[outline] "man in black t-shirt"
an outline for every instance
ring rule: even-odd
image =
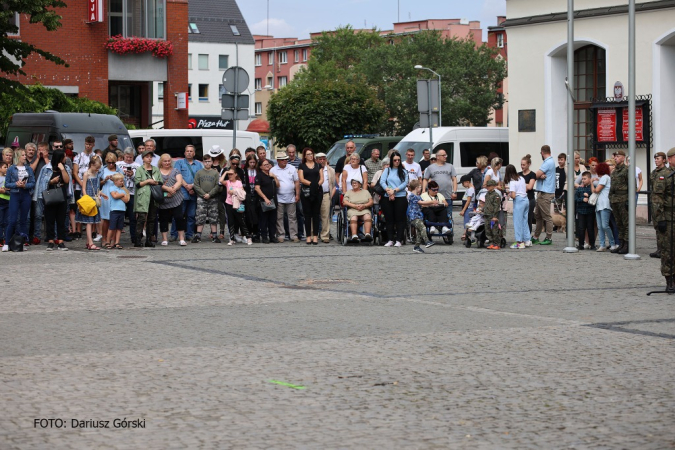
[[[555,190],[555,199],[554,199],[557,211],[557,212],[561,212],[565,209],[566,189],[566,163],[567,155],[564,153],[560,153],[558,156],[558,165],[555,170],[556,179]],[[554,229],[558,229],[555,226]]]
[[[428,149],[424,149],[423,152],[423,159],[419,161],[419,163],[422,173],[426,170],[427,166],[428,168],[432,162],[430,158],[430,150]]]

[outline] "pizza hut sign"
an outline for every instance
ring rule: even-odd
[[[92,23],[103,22],[103,0],[88,0],[87,14],[87,18],[86,23]]]
[[[227,120],[223,120],[217,116],[191,116],[188,121],[188,129],[233,129],[233,125],[231,121]]]

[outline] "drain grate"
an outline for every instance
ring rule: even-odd
[[[352,284],[356,283],[352,280],[346,279],[308,279],[300,282],[302,284],[310,285],[314,285],[321,284],[319,285],[328,284],[341,284],[345,283]]]
[[[121,256],[117,256],[117,258],[122,259],[143,259],[148,257],[149,256],[135,255],[125,255]]]

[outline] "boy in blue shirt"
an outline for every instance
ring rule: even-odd
[[[411,181],[408,187],[410,193],[408,197],[408,205],[407,214],[412,226],[415,228],[416,232],[414,239],[414,243],[413,252],[418,253],[425,253],[421,246],[424,242],[424,238],[427,234],[423,219],[423,215],[419,203],[421,200],[422,183],[416,179]],[[431,241],[425,246],[429,247],[434,244]]]
[[[119,243],[122,230],[124,226],[124,219],[126,212],[126,204],[130,199],[130,193],[124,185],[124,175],[121,173],[114,173],[111,178],[114,184],[110,192],[110,221],[108,234],[107,238],[110,243],[110,248],[120,249],[124,248]]]

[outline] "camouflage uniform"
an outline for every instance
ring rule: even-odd
[[[611,183],[609,195],[610,205],[616,221],[620,240],[622,241],[622,246],[627,245],[628,235],[628,175],[629,177],[628,167],[623,164],[617,164],[611,175]]]
[[[661,217],[664,206],[664,200],[663,195],[665,191],[666,184],[670,184],[667,178],[672,172],[672,169],[665,166],[664,167],[655,169],[650,175],[650,183],[652,191],[651,198],[651,210],[653,226],[656,232],[657,246],[657,253],[661,253],[666,245],[666,234],[658,231],[658,221],[656,220],[657,214]]]
[[[672,218],[673,209],[671,206],[673,199],[674,193],[671,189],[671,182],[666,178],[671,172],[669,168],[664,168],[662,174],[656,178],[653,187],[652,200],[653,204],[652,208],[655,227],[657,227],[659,222],[665,221],[667,225],[665,233],[656,233],[660,238],[658,244],[661,255],[661,271],[663,276],[669,277],[675,274],[675,268],[671,264],[671,260],[670,249],[671,245],[670,240],[673,225]]]
[[[500,245],[501,241],[501,236],[499,223],[495,223],[493,228],[491,224],[493,218],[498,217],[501,209],[501,198],[497,190],[493,190],[485,195],[485,202],[483,210],[483,215],[485,219],[485,229],[486,237],[490,242],[490,244]]]

